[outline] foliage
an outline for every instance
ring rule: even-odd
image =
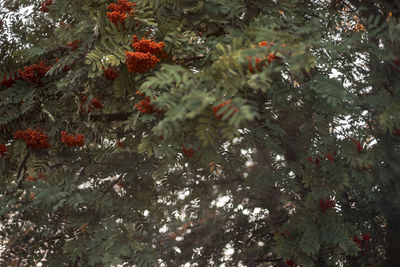
[[[392,1],[333,0],[329,1],[193,0],[82,1],[72,0],[35,1],[31,0],[7,0],[0,3],[0,38],[4,41],[0,48],[0,191],[1,238],[4,246],[0,254],[0,264],[6,266],[33,266],[39,262],[46,266],[179,266],[189,263],[196,266],[296,266],[400,266],[400,182],[400,100],[400,28],[399,23],[400,7]],[[29,21],[23,18],[23,12],[31,12]]]

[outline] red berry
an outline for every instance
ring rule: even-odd
[[[121,141],[117,141],[116,144],[119,148],[124,149],[126,148],[126,145]]]
[[[188,149],[185,147],[184,147],[181,149],[184,154],[188,157],[194,157],[194,152],[193,148]]]
[[[25,141],[28,147],[37,148],[41,148],[45,149],[50,147],[51,145],[48,141],[48,137],[46,134],[39,130],[34,130],[28,129],[24,131],[19,130],[14,133],[14,139],[17,140],[21,139]]]
[[[287,266],[295,267],[296,265],[296,264],[293,260],[289,259],[288,258],[285,262],[285,264],[289,265]]]
[[[7,150],[7,148],[5,144],[0,143],[0,157],[4,157],[5,154]]]
[[[9,79],[6,79],[6,75],[4,75],[3,78],[3,80],[0,84],[1,84],[6,87],[9,88],[13,86],[16,80],[16,78],[14,78],[14,79],[10,77]]]
[[[368,232],[367,234],[362,234],[362,239],[367,242],[370,241],[371,236]]]
[[[108,80],[113,80],[117,78],[118,76],[118,72],[114,70],[113,69],[111,66],[109,67],[105,70],[104,69],[103,76]]]
[[[48,0],[43,2],[42,1],[41,6],[39,10],[44,13],[50,12],[49,11],[48,6],[53,4],[52,1],[53,0]]]
[[[117,4],[109,4],[107,8],[107,9],[111,11],[112,12],[107,12],[107,16],[110,22],[111,22],[117,25],[119,21],[123,26],[127,17],[127,12],[131,17],[133,14],[133,7],[135,7],[136,3],[132,3],[127,0],[119,0]]]
[[[103,105],[102,104],[99,100],[98,97],[95,97],[91,102],[88,107],[88,113],[90,113],[95,109],[103,109]],[[81,99],[80,104],[80,111],[81,113],[85,113],[84,105],[87,100],[87,96],[84,95]]]
[[[132,46],[135,50],[135,52],[149,53],[156,56],[161,57],[163,56],[164,52],[163,53],[164,46],[164,42],[161,42],[157,43],[148,39],[142,38],[142,40],[139,40],[135,34],[133,37]]]
[[[360,152],[363,150],[363,146],[361,144],[359,140],[352,138],[349,139],[356,145],[356,148],[359,153]]]
[[[51,67],[52,66],[47,66],[41,61],[40,61],[36,64],[35,64],[28,66],[24,66],[24,70],[17,70],[20,75],[21,79],[28,81],[32,83],[36,83],[40,85],[41,85],[41,81],[44,76],[45,78],[45,76],[47,72]]]
[[[70,147],[75,146],[84,146],[84,136],[81,134],[77,134],[76,136],[70,135],[72,134],[67,134],[66,132],[62,131],[61,133],[62,139],[62,143],[63,143]]]
[[[127,67],[129,72],[136,73],[143,73],[154,67],[160,61],[157,57],[152,54],[148,52],[145,53],[141,52],[130,52],[126,51],[125,54]]]
[[[332,209],[335,205],[336,202],[333,200],[328,199],[324,200],[322,198],[319,202],[319,205],[322,211],[325,212],[327,210]]]
[[[326,154],[326,156],[325,156],[329,161],[334,162],[334,159],[332,155],[330,154]]]
[[[231,104],[231,100],[228,100],[222,103],[217,106],[213,107],[213,111],[214,115],[217,120],[221,120],[222,118],[228,111],[232,109],[234,110],[230,117],[234,115],[233,114],[239,111],[237,108],[232,105]],[[220,109],[226,105],[229,105],[229,108],[225,110],[225,111],[218,115]]]
[[[73,51],[77,49],[78,48],[77,44],[81,41],[79,40],[75,40],[66,44],[68,45],[66,46],[70,46],[68,47]]]

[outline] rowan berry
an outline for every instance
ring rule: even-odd
[[[50,66],[46,66],[43,61],[40,61],[36,64],[35,64],[28,66],[24,66],[24,71],[18,70],[18,72],[20,75],[21,79],[34,83],[36,83],[40,85],[42,84],[41,82],[42,78],[46,76],[47,71],[51,68]]]
[[[327,154],[326,153],[325,158],[332,162],[334,162],[334,158],[331,154]]]
[[[27,146],[29,147],[36,148],[41,148],[46,149],[50,147],[51,145],[48,141],[48,135],[39,130],[34,130],[28,129],[24,131],[20,130],[19,130],[14,133],[14,139],[17,140],[21,139],[25,141]]]
[[[285,264],[289,265],[287,266],[295,267],[296,265],[296,264],[293,260],[289,259],[288,258],[285,262]]]
[[[112,12],[107,12],[107,16],[110,22],[111,22],[117,25],[119,21],[123,26],[127,17],[127,12],[131,17],[133,14],[133,9],[136,5],[136,3],[132,3],[127,0],[119,0],[117,4],[109,4],[107,8],[107,9],[111,11]]]
[[[71,42],[66,43],[68,44],[66,45],[70,47],[69,48],[73,51],[77,49],[78,48],[77,44],[81,41],[79,40],[75,40]]]
[[[213,107],[213,111],[214,115],[217,120],[221,120],[224,115],[229,111],[233,109],[233,111],[230,116],[229,118],[233,116],[233,114],[239,111],[237,108],[232,105],[231,104],[231,100],[228,100],[222,103],[217,106]],[[220,114],[217,113],[219,113],[218,111],[223,107],[227,105],[229,105],[229,106],[225,111]]]
[[[36,177],[30,176],[29,176],[25,179],[28,181],[35,181],[35,182],[39,180],[37,179],[42,179],[46,176],[42,173],[39,173]]]
[[[103,71],[103,76],[108,80],[113,80],[117,78],[118,76],[118,72],[115,70],[110,66],[108,68]]]
[[[124,149],[126,148],[126,144],[125,143],[121,141],[117,141],[116,144],[119,148]]]
[[[324,200],[321,199],[319,202],[319,205],[322,211],[325,212],[327,210],[331,209],[335,206],[336,202],[336,201],[328,199]]]
[[[262,67],[265,66],[264,60],[265,61],[266,59],[268,63],[272,63],[275,60],[280,59],[275,54],[269,53],[271,54],[268,54],[267,58],[260,58],[256,57],[255,64],[256,69],[259,71],[261,71]],[[248,70],[252,73],[254,74],[255,72],[252,62],[252,58],[251,57],[247,57],[248,61]],[[267,41],[263,41],[258,43],[259,47],[271,47],[271,45],[274,45],[274,42],[272,41],[268,43]]]
[[[84,146],[84,137],[82,134],[78,134],[75,136],[68,134],[64,131],[61,132],[62,139],[62,143],[63,143],[70,147],[75,146]]]
[[[371,236],[368,232],[367,234],[362,234],[362,238],[363,240],[368,242],[369,241],[370,241]]]
[[[279,59],[279,57],[278,57],[274,54],[270,54],[267,56],[267,60],[270,64],[271,63],[275,60]]]
[[[13,79],[12,77],[9,77],[9,79],[6,79],[6,76],[5,73],[2,81],[0,84],[1,84],[6,87],[9,88],[13,86],[16,80],[16,78]]]
[[[262,60],[261,58],[256,57],[255,64],[256,69],[259,71],[261,71],[261,67],[265,64],[261,64]],[[252,59],[251,57],[247,57],[248,61],[248,70],[252,73],[254,74],[255,72],[254,67],[253,69]]]
[[[103,105],[102,104],[98,98],[99,97],[95,97],[90,103],[88,107],[88,113],[94,112],[92,111],[95,109],[103,109]],[[83,96],[81,99],[80,104],[80,111],[81,113],[85,113],[84,105],[87,100],[87,96]]]
[[[53,4],[52,1],[53,0],[48,0],[43,2],[42,1],[41,6],[39,10],[44,13],[50,12],[49,11],[48,6],[49,6]]]
[[[258,43],[259,47],[270,47],[270,43],[269,45],[268,41],[262,41]]]
[[[6,152],[7,152],[7,148],[5,144],[0,143],[0,157],[4,157]]]
[[[28,181],[37,181],[37,178],[32,176],[29,176],[25,179]]]
[[[139,102],[139,104],[137,104],[136,103],[135,108],[143,114],[148,114],[152,113],[157,112],[158,114],[162,112],[160,109],[156,108],[154,104],[151,103],[151,101],[150,97],[145,97],[144,99]],[[156,99],[156,97],[153,97],[153,99]],[[142,95],[144,94],[139,94]]]
[[[96,97],[91,101],[90,106],[91,106],[96,109],[103,109],[103,105],[102,104],[99,100],[98,97]]]
[[[149,53],[156,56],[160,57],[163,53],[164,46],[164,42],[161,42],[157,43],[148,39],[142,38],[140,41],[135,34],[132,41],[132,46],[135,50],[136,52]]]
[[[136,73],[143,73],[154,67],[159,61],[159,59],[155,56],[148,52],[145,53],[141,52],[130,52],[126,51],[125,54],[127,67],[129,72]]]
[[[360,249],[366,249],[367,245],[370,240],[371,237],[369,233],[365,234],[362,234],[361,238],[363,239],[358,238],[356,235],[354,235],[353,240],[357,245]]]
[[[64,65],[63,70],[62,68],[63,72],[68,72],[70,69],[70,67],[66,65]],[[56,58],[55,61],[57,63],[60,61],[58,60],[60,59]],[[55,63],[52,64],[52,65],[53,66]]]
[[[181,149],[184,154],[188,157],[190,157],[188,158],[194,157],[194,149],[192,148],[188,149],[185,147],[184,147]]]
[[[356,145],[356,148],[359,153],[360,152],[363,150],[363,146],[361,144],[359,140],[352,138],[349,139]]]

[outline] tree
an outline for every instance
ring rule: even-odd
[[[400,7],[392,1],[325,0],[319,1],[203,0],[144,0],[133,2],[125,0],[53,0],[39,2],[30,0],[8,0],[1,3],[1,40],[0,130],[1,232],[3,247],[0,264],[10,266],[30,266],[40,262],[46,266],[182,266],[187,263],[197,266],[302,266],[395,266],[400,265],[400,205],[400,153],[400,92],[399,25]],[[31,19],[24,21],[21,9],[31,13]]]

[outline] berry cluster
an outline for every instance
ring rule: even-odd
[[[0,157],[4,157],[5,154],[7,150],[7,148],[5,144],[0,143]]]
[[[25,141],[27,146],[29,147],[36,148],[41,148],[46,149],[50,147],[51,145],[48,141],[48,135],[42,132],[43,131],[37,130],[28,129],[24,131],[20,130],[19,130],[14,133],[14,139],[17,140],[21,139]]]
[[[103,105],[102,104],[96,96],[91,102],[88,107],[88,113],[90,113],[95,109],[103,109]],[[80,111],[81,113],[85,113],[84,105],[87,100],[87,96],[83,96],[80,102]]]
[[[117,26],[119,21],[123,26],[127,17],[127,12],[131,17],[133,14],[133,9],[136,5],[136,3],[132,3],[127,0],[119,0],[117,4],[109,4],[107,8],[107,9],[111,11],[112,12],[107,12],[107,16],[110,22],[115,23]]]
[[[217,106],[213,107],[213,111],[214,115],[217,120],[221,120],[224,115],[229,111],[233,109],[233,111],[230,116],[231,118],[233,115],[233,114],[239,111],[237,108],[232,105],[231,104],[231,100],[228,100],[222,103]],[[225,111],[218,115],[220,109],[226,105],[229,105],[229,109],[228,107]]]
[[[53,4],[52,1],[53,0],[48,0],[43,2],[42,1],[41,6],[39,10],[44,13],[50,12],[49,11],[48,6],[49,6]]]
[[[194,149],[192,148],[188,149],[185,147],[184,147],[181,149],[184,154],[188,157],[190,157],[188,158],[194,157]]]
[[[136,73],[143,73],[152,68],[159,62],[159,59],[155,56],[148,52],[147,53],[137,52],[130,52],[126,51],[125,54],[127,67],[129,72]]]
[[[18,71],[20,75],[21,79],[34,83],[41,84],[41,79],[45,76],[47,72],[51,67],[52,66],[47,66],[41,61],[36,64],[35,64],[28,66],[24,66],[24,70],[23,71],[19,70]]]
[[[64,131],[61,132],[62,139],[62,143],[63,143],[70,147],[75,146],[84,146],[84,137],[82,134],[78,134],[75,136],[68,134]]]
[[[325,155],[326,159],[327,159],[332,162],[334,162],[334,158],[331,154],[327,154]]]
[[[149,53],[156,56],[161,57],[165,57],[165,52],[163,52],[164,46],[164,42],[161,42],[157,43],[148,39],[142,38],[142,40],[139,40],[135,34],[132,41],[132,46],[135,50],[136,52]]]
[[[108,68],[103,71],[103,76],[108,80],[113,80],[117,78],[118,76],[118,72],[115,70],[110,66]]]
[[[138,103],[140,104],[136,104],[135,107],[135,108],[143,114],[147,114],[157,112],[157,113],[161,113],[161,110],[157,108],[155,108],[155,105],[151,103],[151,101],[150,97],[145,96],[138,91],[137,90],[137,94],[141,96],[142,96],[146,97]],[[153,99],[156,99],[156,97],[153,97]]]
[[[271,63],[275,60],[279,59],[279,57],[278,57],[274,54],[270,54],[267,56],[267,60],[270,64]]]
[[[322,211],[325,212],[327,210],[334,208],[334,207],[336,203],[336,201],[328,199],[324,200],[321,199],[319,202],[319,205]]]
[[[262,67],[265,66],[265,62],[264,64],[265,59],[269,62],[267,63],[271,63],[276,60],[281,59],[274,54],[270,53],[271,54],[268,54],[267,58],[260,58],[256,57],[255,64],[256,69],[259,71],[261,71]],[[250,72],[254,74],[255,72],[252,62],[252,58],[251,57],[247,57],[248,61],[248,69]],[[261,41],[263,42],[259,42],[258,45],[260,47],[271,47],[271,45],[274,45],[274,42],[272,41],[268,43],[267,41]]]
[[[371,237],[370,234],[366,233],[368,234],[362,234],[362,239],[360,239],[356,236],[353,237],[353,241],[357,244],[360,249],[366,249],[367,245],[370,240]]]
[[[359,140],[354,138],[348,137],[350,138],[346,138],[349,140],[353,142],[356,146],[357,151],[360,152],[364,149],[363,146]]]
[[[165,52],[163,52],[164,47],[164,43],[162,42],[157,43],[152,41],[148,39],[143,38],[140,41],[135,34],[132,42],[132,46],[135,50],[135,52],[131,52],[125,51],[126,59],[126,63],[129,71],[133,73],[143,73],[152,68],[161,60],[158,58],[164,58],[167,56]]]
[[[363,150],[363,146],[361,144],[359,140],[352,139],[352,141],[356,144],[356,148],[358,152],[361,152]]]
[[[6,87],[9,88],[13,86],[16,80],[16,78],[13,79],[12,77],[9,77],[9,79],[6,79],[6,75],[4,75],[2,82],[0,84],[1,84]]]
[[[247,57],[248,61],[248,70],[252,73],[254,74],[255,72],[255,70],[254,70],[251,57]],[[262,71],[261,70],[262,65],[260,64],[262,60],[262,59],[257,57],[255,61],[255,65],[258,71]]]
[[[288,258],[285,262],[285,264],[289,265],[287,266],[295,267],[296,265],[296,264],[293,260],[289,259]]]
[[[71,42],[66,43],[68,44],[66,45],[73,51],[77,49],[78,48],[77,44],[81,41],[79,40],[75,40]]]
[[[272,41],[268,43],[268,41],[262,41],[258,43],[259,47],[271,47],[271,45],[274,45],[274,42]]]
[[[25,179],[28,181],[37,181],[39,179],[44,179],[45,175],[43,173],[39,173],[36,177],[30,176],[29,176]]]
[[[126,144],[125,143],[121,141],[117,141],[116,144],[119,148],[124,149],[126,148]]]
[[[88,112],[91,112],[93,109],[93,108],[98,109],[103,109],[103,105],[102,104],[96,96],[91,102],[89,108]],[[92,106],[92,110],[91,109]]]
[[[68,72],[70,69],[70,67],[66,65],[64,65],[63,70],[63,72]],[[56,57],[55,62],[58,63],[59,61],[58,57],[57,59]],[[53,63],[52,65],[54,65]]]

